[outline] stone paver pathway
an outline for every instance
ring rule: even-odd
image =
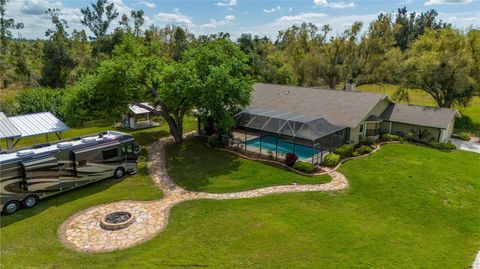
[[[480,269],[480,250],[477,254],[475,259],[472,265],[472,269]]]
[[[105,252],[130,247],[150,239],[164,229],[168,223],[170,208],[181,202],[196,199],[240,199],[257,197],[277,193],[307,192],[320,191],[338,191],[348,188],[348,182],[344,175],[334,170],[326,172],[333,178],[330,182],[324,184],[286,185],[275,186],[246,191],[230,193],[212,193],[188,191],[175,184],[166,171],[165,154],[165,144],[172,142],[172,138],[165,138],[151,145],[149,149],[149,171],[156,185],[163,191],[164,195],[162,199],[154,201],[122,201],[109,204],[99,205],[80,212],[74,215],[61,225],[59,232],[60,239],[68,247],[85,252]],[[99,226],[100,219],[106,214],[115,211],[130,211],[135,217],[134,221],[128,228],[112,231],[105,230]]]

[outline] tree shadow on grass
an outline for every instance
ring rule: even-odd
[[[183,144],[170,144],[166,146],[167,170],[169,174],[176,183],[181,186],[194,191],[200,191],[203,187],[211,184],[209,178],[230,174],[235,171],[239,171],[241,164],[241,159],[237,156],[209,148],[206,144],[205,138],[198,137],[194,137],[185,140]]]
[[[138,178],[131,178],[138,176],[142,177],[145,176],[149,176],[147,168],[142,168],[134,175],[126,176],[120,179],[111,178],[105,179],[86,185],[40,200],[39,204],[32,208],[28,209],[22,209],[11,215],[2,215],[0,218],[0,227],[2,228],[7,226],[34,216],[52,207],[59,207],[65,204],[74,203],[78,200],[93,195],[98,195],[116,185],[121,183],[125,180],[135,180]],[[98,204],[114,202],[121,200],[125,200],[125,196],[119,196],[112,199],[112,195],[106,195],[108,196],[98,197],[98,202],[91,204],[87,201],[81,202],[79,207],[75,209],[72,214]]]
[[[51,207],[56,207],[68,203],[74,202],[85,197],[101,193],[121,182],[131,177],[130,176],[119,179],[110,178],[102,180],[62,193],[41,200],[40,203],[33,208],[27,209],[22,209],[12,215],[0,217],[0,227],[5,227],[16,222],[32,217]],[[128,130],[135,138],[138,143],[143,146],[146,146],[159,139],[168,135],[168,131],[158,127],[136,131]],[[149,176],[148,169],[145,167],[140,167],[137,173],[140,176]],[[105,198],[100,198],[101,200],[98,204],[106,202],[112,202],[118,200],[124,200],[124,197],[118,197],[118,199],[110,199],[104,202]],[[141,158],[147,159],[147,150],[143,149],[138,156]],[[146,163],[142,163],[143,166]],[[85,207],[90,207],[91,205]]]

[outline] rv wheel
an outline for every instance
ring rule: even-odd
[[[117,168],[114,172],[114,177],[116,178],[120,178],[124,176],[125,172],[124,168],[121,167]]]
[[[15,200],[10,200],[12,201],[8,201],[4,206],[2,212],[3,214],[8,215],[12,214],[19,210],[20,206],[20,204],[19,202]]]
[[[34,195],[28,195],[22,202],[22,206],[25,208],[30,208],[36,206],[39,201],[39,200],[38,196]]]

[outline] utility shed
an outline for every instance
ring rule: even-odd
[[[58,139],[61,139],[61,133],[64,131],[69,129],[69,127],[50,112],[44,112],[8,117],[6,117],[4,113],[0,112],[0,138],[7,140],[7,150],[13,149],[20,139],[27,137],[35,137],[41,135],[45,135],[47,143],[48,141],[48,134],[55,133]]]
[[[151,112],[143,107],[138,106],[134,104],[130,104],[128,107],[128,111],[127,114],[122,115],[122,126],[126,128],[137,129],[142,129],[161,125],[157,122],[156,122],[151,119]],[[148,103],[141,103],[141,104],[150,108],[153,109],[155,108]]]

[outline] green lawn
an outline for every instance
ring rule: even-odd
[[[480,155],[463,151],[448,153],[412,145],[399,144],[386,146],[371,156],[343,164],[340,170],[349,178],[350,189],[335,193],[308,193],[273,195],[252,199],[215,201],[207,200],[185,202],[173,208],[170,221],[165,231],[150,241],[132,248],[109,253],[97,254],[80,253],[64,248],[56,238],[57,228],[68,216],[92,205],[124,199],[155,199],[161,196],[143,169],[137,175],[118,182],[110,180],[46,200],[36,209],[21,211],[12,216],[2,218],[0,234],[2,268],[245,268],[468,268],[480,247],[480,184],[478,177]],[[190,173],[192,178],[207,178],[210,187],[222,184],[225,191],[229,187],[219,177],[239,179],[245,168],[255,164],[240,164],[234,167],[223,167],[223,172],[218,172],[227,162],[219,160],[212,174],[204,175],[210,169],[194,165]],[[201,161],[205,163],[214,154],[225,154],[204,149]],[[181,155],[202,144],[194,142],[181,151]],[[270,177],[284,171],[276,170],[262,175]],[[237,190],[239,185],[230,185],[231,190]],[[268,179],[259,177],[251,180],[263,181]],[[257,170],[267,169],[258,165]]]
[[[169,144],[166,149],[167,155],[167,168],[169,173],[176,182],[184,188],[196,191],[217,192],[229,192],[246,190],[281,184],[301,183],[322,183],[330,180],[329,176],[303,176],[292,172],[278,166],[275,166],[257,161],[246,160],[234,154],[209,148],[206,145],[206,141],[201,138],[187,139],[183,145]]]
[[[479,136],[480,136],[480,96],[474,96],[468,107],[464,108],[459,108],[459,112],[463,115],[469,116],[472,120],[476,126],[472,129],[468,130],[455,130],[458,132],[464,131],[471,132]],[[403,101],[401,102],[414,104],[418,105],[436,106],[434,99],[426,93],[420,90],[410,90],[409,95],[409,101]],[[360,91],[364,91],[382,93],[387,94],[393,96],[395,91],[399,88],[395,85],[384,84],[380,85],[374,84],[366,84],[356,87]]]

